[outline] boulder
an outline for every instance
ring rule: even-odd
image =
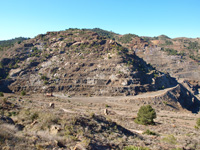
[[[50,103],[49,106],[51,108],[55,108],[55,104],[54,103]]]
[[[61,126],[57,125],[52,125],[50,129],[50,133],[55,135],[61,130]]]

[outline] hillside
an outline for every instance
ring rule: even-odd
[[[124,47],[128,48],[130,51],[134,52],[138,56],[142,58],[148,63],[150,64],[158,70],[162,72],[168,73],[172,76],[178,79],[185,80],[193,80],[197,82],[200,81],[199,62],[200,58],[199,60],[200,39],[198,38],[188,38],[184,37],[176,38],[172,39],[165,35],[161,35],[156,37],[146,37],[144,36],[140,37],[134,34],[129,34],[121,35],[111,32],[99,29],[97,33],[103,35],[109,35],[106,37],[111,37],[114,39]],[[196,91],[198,90],[197,88]]]
[[[180,79],[191,80],[195,80],[199,81],[200,80],[199,76],[200,74],[199,69],[199,59],[200,41],[198,38],[194,39],[188,38],[178,38],[172,39],[161,36],[160,37],[148,38],[147,41],[152,45],[144,46],[144,47],[137,50],[137,55],[142,58],[149,63],[155,67],[160,71],[169,72],[172,76]],[[156,60],[159,59],[159,61]]]
[[[9,79],[8,81],[12,82],[8,88],[14,92],[18,92],[24,90],[28,92],[55,92],[62,91],[69,95],[99,95],[119,96],[126,95],[135,95],[142,92],[153,91],[174,86],[177,84],[175,79],[171,78],[168,74],[165,74],[156,70],[133,53],[116,42],[103,36],[100,36],[96,33],[91,31],[85,30],[70,29],[70,30],[58,32],[49,32],[44,35],[39,35],[33,39],[27,40],[11,48],[8,54],[8,57],[1,60],[1,77]]]

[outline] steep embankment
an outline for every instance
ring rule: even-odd
[[[151,104],[152,105],[158,109],[165,110],[171,110],[176,111],[185,109],[190,111],[194,113],[197,113],[199,110],[200,103],[198,99],[189,91],[182,84],[178,84],[177,86],[170,88],[158,91],[141,94],[136,96],[132,96],[115,99],[111,99],[107,100],[109,102],[114,103],[118,102],[119,104],[124,103],[128,105],[133,104],[138,106],[147,104]]]

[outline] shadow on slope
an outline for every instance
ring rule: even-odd
[[[178,83],[176,79],[176,78],[171,77],[168,73],[164,73],[157,70],[149,64],[146,63],[143,59],[139,57],[135,54],[131,54],[127,52],[129,51],[124,51],[122,55],[123,61],[123,63],[127,64],[132,70],[132,72],[137,72],[134,74],[132,74],[133,79],[134,78],[138,78],[140,79],[140,83],[141,85],[150,84],[148,85],[154,84],[153,87],[154,88],[149,90],[151,91],[158,90],[172,87],[176,86]]]
[[[182,107],[192,112],[193,113],[198,113],[199,111],[200,105],[200,101],[189,91],[182,85],[180,83],[180,95],[178,99],[178,100]]]

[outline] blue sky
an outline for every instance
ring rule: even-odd
[[[70,28],[96,28],[96,27],[121,34],[132,33],[141,36],[156,36],[164,34],[172,38],[177,37],[194,37],[192,38],[200,37],[200,0],[0,0],[1,9],[0,10],[1,17],[0,26],[0,40],[5,40],[21,36],[26,37],[34,37],[39,34],[49,31],[58,31]]]

